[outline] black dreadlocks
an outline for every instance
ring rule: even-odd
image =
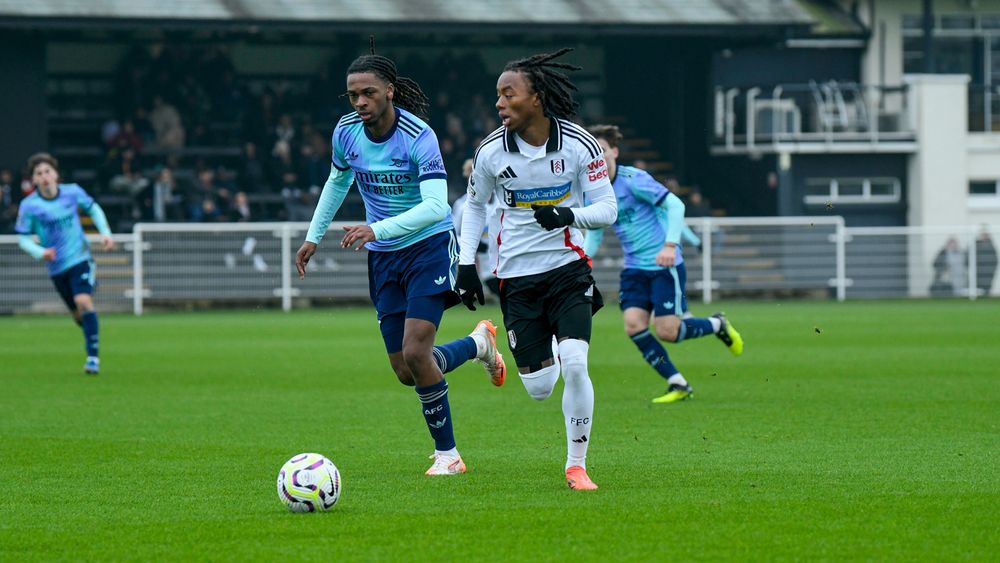
[[[578,90],[566,74],[559,70],[565,70],[576,71],[582,68],[571,64],[551,61],[573,50],[572,48],[563,48],[553,53],[546,53],[538,54],[522,59],[508,62],[503,71],[515,71],[523,73],[527,78],[534,91],[538,94],[542,104],[543,112],[546,117],[569,118],[576,114],[579,103],[572,98],[572,91]]]
[[[428,118],[429,100],[418,84],[410,78],[398,76],[395,63],[389,58],[375,54],[374,36],[370,36],[370,54],[361,56],[355,59],[348,68],[347,74],[371,72],[383,80],[394,85],[394,91],[393,104],[409,111],[426,121]]]

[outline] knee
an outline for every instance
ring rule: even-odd
[[[77,312],[81,315],[90,312],[94,310],[93,302],[90,296],[85,294],[74,296],[74,303],[76,307]]]
[[[642,332],[648,328],[648,324],[636,321],[630,321],[626,320],[624,328],[626,334],[630,337]]]
[[[406,386],[415,386],[415,382],[411,370],[406,364],[402,357],[390,359],[391,366],[396,376],[400,383]]]
[[[410,371],[409,370],[401,371],[397,370],[396,373],[397,378],[401,384],[411,387],[415,386],[415,381]]]
[[[563,376],[568,382],[574,379],[588,376],[587,360],[589,344],[582,340],[568,339],[559,343],[560,357],[562,365]]]
[[[555,365],[551,365],[534,372],[526,374],[519,374],[525,389],[532,398],[538,401],[542,401],[550,396],[553,390],[559,374],[559,368]]]
[[[656,327],[656,335],[659,340],[663,341],[672,342],[676,342],[678,335],[678,327],[674,326],[667,326],[663,327]]]

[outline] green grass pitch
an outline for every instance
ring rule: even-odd
[[[470,468],[466,475],[449,478],[423,477],[433,448],[412,389],[399,385],[390,371],[371,308],[279,312],[270,311],[102,316],[102,375],[82,376],[82,337],[68,317],[0,317],[0,560],[491,560],[601,561],[614,560],[998,560],[1000,543],[1000,300],[974,302],[727,303],[725,309],[746,340],[746,354],[736,359],[713,337],[667,347],[675,362],[696,388],[694,400],[672,405],[649,404],[665,387],[622,333],[620,313],[611,306],[596,316],[590,369],[596,390],[596,415],[588,466],[600,491],[568,491],[562,474],[565,450],[559,388],[542,404],[529,399],[513,369],[504,388],[492,388],[479,365],[471,363],[448,375],[458,445]],[[326,514],[290,514],[277,499],[274,478],[285,459],[306,450],[327,454],[342,470],[344,493],[335,509]],[[466,334],[481,315],[456,309],[446,314],[439,342]]]

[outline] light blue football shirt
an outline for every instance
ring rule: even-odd
[[[618,165],[613,187],[618,203],[618,217],[614,225],[616,234],[622,244],[624,255],[624,267],[645,270],[660,270],[664,268],[656,264],[655,257],[666,242],[667,226],[667,213],[660,205],[670,192],[645,171],[633,167]],[[683,259],[680,244],[676,248],[676,265],[683,263]]]
[[[85,236],[79,216],[79,210],[88,211],[95,201],[83,188],[76,184],[58,184],[58,194],[52,199],[45,199],[38,190],[23,200],[20,206],[15,228],[17,233],[25,235],[38,235],[42,247],[55,249],[55,259],[47,264],[50,276],[56,275],[81,262],[91,259],[89,244]]]
[[[410,112],[395,106],[396,120],[388,132],[381,138],[372,137],[356,112],[343,116],[334,130],[332,164],[341,171],[352,170],[366,208],[366,223],[371,224],[383,219],[400,215],[421,202],[420,181],[447,178],[436,135],[430,126]],[[388,251],[401,249],[434,235],[454,228],[450,211],[444,219],[413,232],[394,238],[369,242],[366,246],[369,250]]]

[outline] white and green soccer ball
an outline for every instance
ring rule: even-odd
[[[288,460],[281,469],[277,478],[277,494],[290,511],[299,512],[329,511],[338,501],[341,493],[341,480],[339,470],[329,459],[317,453],[304,453],[295,456]]]

